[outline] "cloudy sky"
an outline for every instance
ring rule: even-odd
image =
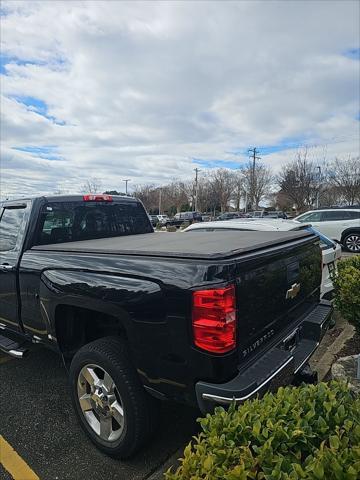
[[[359,46],[359,1],[353,1],[198,1],[168,2],[82,1],[24,1],[2,1],[1,9],[1,195],[35,194],[59,191],[74,192],[90,177],[100,178],[104,189],[124,189],[122,179],[131,178],[129,186],[149,182],[160,185],[175,177],[188,179],[196,166],[204,170],[220,166],[235,168],[246,161],[247,149],[254,146],[259,148],[264,163],[275,168],[293,157],[300,145],[311,145],[313,158],[355,155],[359,154],[359,87],[360,77]]]

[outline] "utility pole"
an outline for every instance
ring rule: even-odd
[[[256,204],[254,208],[255,194],[255,184],[256,186],[255,178],[255,174],[256,160],[260,160],[261,158],[262,157],[256,155],[260,152],[256,149],[256,147],[255,147],[251,149],[248,149],[249,155],[249,156],[252,160],[251,176],[250,189],[250,197],[251,205],[252,209],[256,208]]]
[[[194,169],[195,173],[195,200],[194,211],[197,211],[198,207],[198,174],[200,171],[200,169],[196,168]]]
[[[129,179],[123,179],[122,181],[126,182],[125,183],[125,193],[127,196],[128,192],[128,188],[127,186],[129,181],[132,181]]]

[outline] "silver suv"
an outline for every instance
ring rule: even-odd
[[[349,251],[355,253],[360,253],[360,207],[340,207],[338,208],[325,208],[309,211],[296,217],[294,220],[302,223],[309,223],[326,236],[339,242]]]

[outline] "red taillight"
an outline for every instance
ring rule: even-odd
[[[202,290],[193,292],[192,320],[194,340],[195,345],[204,350],[215,353],[225,353],[235,348],[236,344],[236,306],[235,287],[232,285],[228,287],[208,290]]]
[[[83,195],[83,200],[86,201],[103,201],[112,202],[113,200],[112,196],[111,195],[103,194],[86,194],[88,195]]]

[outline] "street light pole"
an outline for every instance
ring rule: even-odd
[[[201,171],[197,168],[194,169],[195,173],[195,200],[194,205],[193,207],[195,211],[197,211],[198,205],[198,172]]]
[[[125,193],[127,196],[128,192],[128,188],[127,186],[129,181],[132,181],[129,179],[123,179],[122,181],[126,182],[125,183]]]
[[[248,193],[247,189],[244,188],[245,196],[245,200],[244,213],[247,213],[248,197]],[[240,171],[238,175],[244,180],[247,177],[241,172]]]
[[[159,191],[159,215],[161,215],[161,206],[162,194],[162,190],[160,186]]]

